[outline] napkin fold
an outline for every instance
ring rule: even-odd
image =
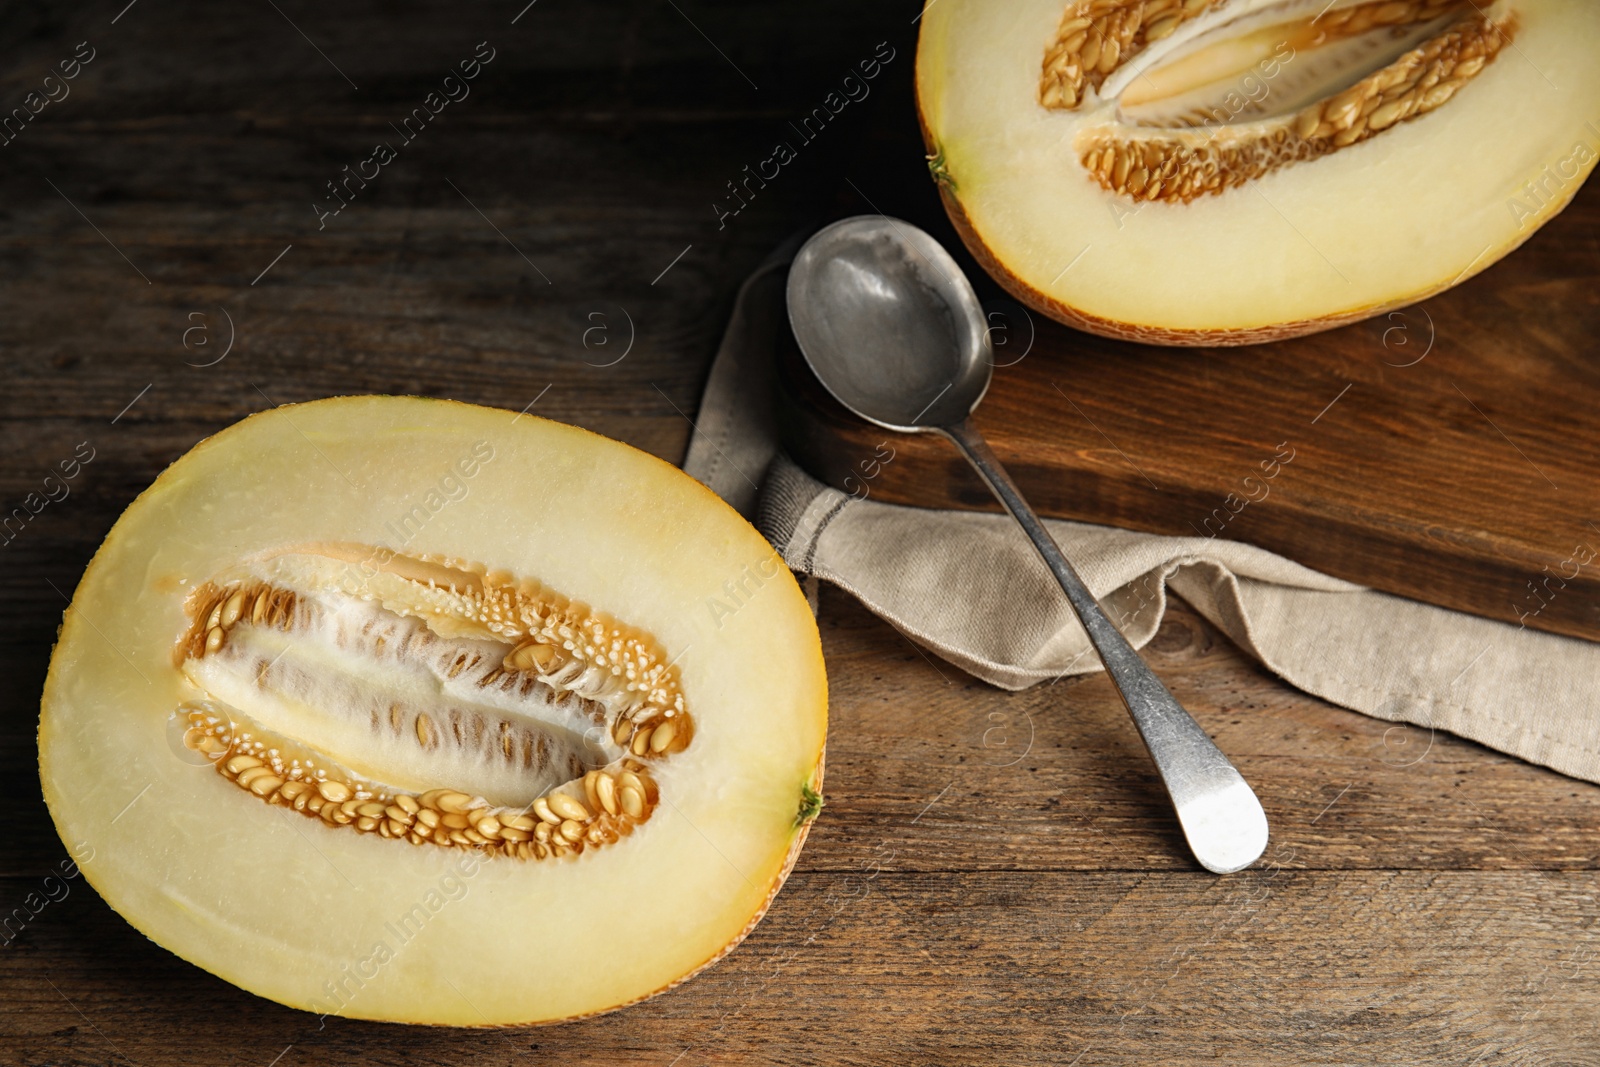
[[[1077,522],[1045,522],[1096,598],[1136,648],[1151,640],[1173,594],[1183,598],[1241,648],[1289,684],[1338,705],[1382,719],[1453,733],[1578,778],[1600,782],[1600,644],[1534,631],[1389,595],[1324,575],[1249,544],[1217,539],[1160,536]],[[1023,532],[1005,515],[894,506],[842,493],[813,479],[780,452],[775,417],[774,352],[787,323],[784,288],[792,245],[776,252],[744,283],[709,377],[684,468],[754,522],[799,576],[834,583],[927,650],[978,677],[1009,690],[1102,668],[1081,626]],[[1406,731],[1392,739],[1392,760],[1409,763],[1426,758],[1432,734]]]

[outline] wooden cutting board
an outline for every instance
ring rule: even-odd
[[[1124,343],[1073,331],[1003,300],[989,300],[998,368],[976,421],[1033,505],[1043,514],[1172,535],[1215,536],[1255,544],[1331,575],[1434,604],[1553,632],[1600,641],[1600,186],[1591,182],[1570,207],[1511,256],[1458,287],[1412,308],[1316,336],[1245,348],[1174,349]],[[935,507],[994,508],[987,491],[946,442],[932,435],[893,437],[854,418],[823,393],[790,343],[780,357],[786,446],[802,465],[837,487],[882,501]]]

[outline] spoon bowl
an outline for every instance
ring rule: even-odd
[[[982,400],[992,376],[993,360],[987,322],[970,283],[948,252],[923,230],[883,216],[857,216],[833,223],[816,233],[799,252],[789,273],[787,295],[791,324],[801,350],[826,389],[852,413],[886,428],[903,432],[926,431],[961,421]]]

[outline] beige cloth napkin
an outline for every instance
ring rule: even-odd
[[[1247,544],[1223,540],[1152,535],[1053,519],[1046,524],[1089,586],[1136,648],[1145,645],[1160,625],[1169,593],[1182,597],[1253,657],[1296,688],[1376,718],[1451,732],[1576,777],[1600,782],[1600,644],[1533,631],[1404,599],[1334,579]],[[932,653],[997,686],[1017,690],[1044,680],[1103,669],[1064,598],[1021,531],[1004,516],[893,506],[844,494],[812,479],[779,452],[775,427],[772,358],[776,331],[787,327],[783,293],[788,257],[780,251],[745,283],[711,372],[684,468],[757,523],[797,573],[836,584]],[[1394,737],[1392,758],[1405,763],[1425,758],[1432,734],[1406,730]]]

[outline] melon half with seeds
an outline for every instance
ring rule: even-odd
[[[325,1015],[467,1026],[555,1021],[601,1012],[659,993],[729,951],[759,920],[792,866],[820,803],[827,688],[815,622],[787,567],[753,528],[701,485],[664,462],[586,431],[524,415],[436,400],[357,396],[271,410],[207,439],[169,468],[123,515],[90,565],[67,612],[46,684],[39,734],[43,791],[60,834],[103,899],[151,938],[191,962],[262,996]]]
[[[1568,203],[1600,156],[1600,3],[1574,0],[929,0],[922,19],[917,62],[918,99],[932,169],[954,222],[976,257],[1019,299],[1066,324],[1106,335],[1163,344],[1238,344],[1285,338],[1353,321],[1422,299],[1482,270],[1519,245]]]

